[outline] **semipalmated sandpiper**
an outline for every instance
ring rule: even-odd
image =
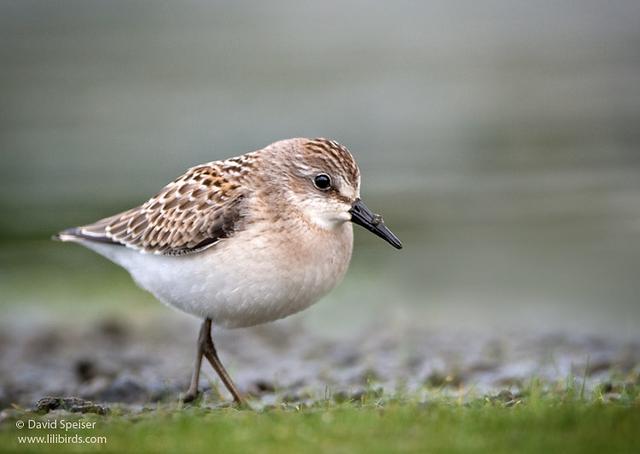
[[[352,222],[362,226],[400,249],[400,240],[385,226],[382,217],[370,211],[360,198],[360,171],[350,152],[334,140],[294,138],[273,143],[265,148],[237,157],[196,166],[163,188],[156,196],[139,206],[88,225],[67,229],[57,235],[58,239],[82,244],[127,269],[137,284],[165,303],[204,320],[199,335],[195,365],[190,386],[182,400],[191,401],[197,396],[202,356],[210,362],[237,403],[242,402],[242,398],[218,357],[211,335],[211,324],[230,328],[251,326],[283,318],[307,308],[331,290],[344,276],[351,258],[353,241]]]

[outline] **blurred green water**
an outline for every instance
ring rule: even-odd
[[[353,1],[322,4],[279,3],[165,2],[8,1],[0,3],[0,210],[0,276],[2,313],[8,317],[31,317],[51,311],[163,310],[133,286],[124,272],[76,246],[48,243],[49,234],[68,226],[89,222],[140,203],[190,165],[235,155],[291,136],[330,136],[351,147],[363,170],[363,195],[403,239],[407,247],[399,254],[359,230],[353,266],[344,284],[307,315],[309,323],[341,330],[389,312],[428,325],[532,326],[542,329],[570,329],[633,335],[640,317],[638,268],[640,264],[640,53],[639,5],[634,1],[600,2],[467,2],[375,3]]]

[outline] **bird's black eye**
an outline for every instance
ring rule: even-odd
[[[331,186],[331,178],[326,174],[322,173],[317,175],[314,179],[314,183],[315,187],[321,190],[326,190],[330,188]]]

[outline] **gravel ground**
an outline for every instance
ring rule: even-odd
[[[302,402],[317,399],[356,399],[366,390],[452,393],[458,395],[485,395],[509,391],[515,393],[533,377],[550,384],[564,382],[572,376],[589,391],[600,384],[630,381],[637,383],[640,370],[640,341],[616,341],[586,336],[556,334],[508,333],[485,334],[428,330],[396,323],[380,324],[338,341],[309,333],[298,320],[290,320],[251,329],[213,331],[220,355],[242,392],[252,394],[252,405],[263,406],[284,402]],[[102,319],[86,324],[44,322],[22,326],[0,324],[0,410],[13,406],[54,410],[62,401],[42,398],[74,397],[98,403],[105,409],[117,404],[119,408],[136,408],[156,402],[173,402],[187,388],[192,366],[198,322],[190,319],[154,316],[146,320]],[[230,398],[207,365],[201,380],[206,405],[224,405]],[[78,411],[101,412],[80,400],[64,404],[68,409],[75,403]]]

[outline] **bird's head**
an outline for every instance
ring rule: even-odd
[[[291,139],[274,143],[266,149],[271,151],[272,164],[283,189],[282,193],[289,203],[299,209],[308,221],[319,228],[330,230],[350,221],[362,226],[399,249],[403,247],[400,241],[385,225],[381,216],[373,213],[360,199],[360,171],[353,157],[346,147],[332,140],[321,138],[314,139]]]

